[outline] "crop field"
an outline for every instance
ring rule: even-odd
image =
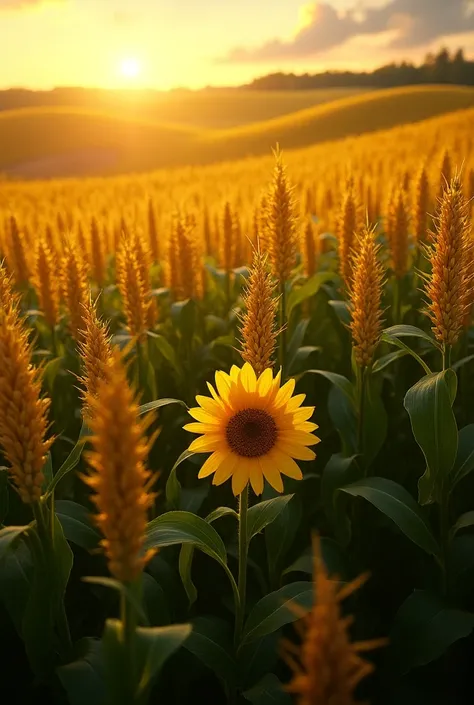
[[[69,109],[19,111],[0,115],[0,168],[21,178],[12,168],[73,149],[103,148],[103,166],[94,170],[85,162],[76,169],[96,177],[0,182],[0,636],[2,703],[69,705],[189,705],[203,702],[234,705],[458,705],[465,703],[474,650],[474,230],[474,90],[436,87],[376,91],[253,124],[220,129],[137,122],[135,118],[75,113]]]
[[[112,175],[163,168],[216,163],[268,154],[270,147],[278,142],[283,149],[294,149],[411,123],[474,106],[474,89],[454,86],[416,86],[374,91],[341,97],[341,92],[321,91],[317,104],[299,110],[302,101],[295,101],[291,113],[280,115],[289,104],[277,93],[270,101],[259,93],[242,95],[240,109],[235,98],[225,99],[225,94],[206,95],[196,102],[195,119],[182,120],[177,112],[159,120],[154,111],[142,111],[139,118],[130,110],[95,110],[85,107],[41,107],[0,112],[0,172],[14,178],[38,178]],[[226,104],[229,114],[234,106],[233,123],[216,123],[211,117],[222,113],[222,104]],[[246,104],[255,119],[244,119]],[[183,106],[181,116],[187,113]],[[331,94],[333,99],[323,99]]]

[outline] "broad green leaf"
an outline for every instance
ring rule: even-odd
[[[157,409],[165,406],[174,404],[178,404],[187,409],[188,408],[185,402],[181,400],[170,398],[163,398],[144,404],[140,406],[138,411],[139,415],[143,415]]]
[[[102,658],[102,645],[100,640],[92,638],[83,638],[76,644],[75,649],[77,659],[57,669],[57,674],[61,683],[67,694],[70,705],[103,705],[106,699],[106,694]]]
[[[293,288],[287,299],[286,312],[287,319],[289,319],[295,307],[316,294],[324,283],[335,278],[333,272],[319,272],[314,275],[306,282],[301,287]]]
[[[413,434],[425,457],[426,465],[426,471],[419,481],[419,499],[421,504],[425,504],[439,500],[442,485],[447,479],[453,467],[456,458],[458,446],[458,433],[456,421],[452,408],[456,389],[457,380],[456,375],[452,370],[448,370],[426,376],[408,390],[404,401],[404,405],[408,412],[410,417]]]
[[[85,423],[83,423],[78,440],[71,452],[57,472],[54,476],[45,494],[47,497],[51,495],[61,480],[75,468],[79,463],[82,454],[86,439],[90,435],[90,431]]]
[[[323,507],[326,514],[338,539],[343,545],[347,545],[350,539],[351,527],[349,516],[346,510],[348,499],[345,495],[341,495],[338,490],[342,487],[356,480],[360,477],[360,471],[355,462],[357,456],[345,457],[339,453],[331,456],[323,471],[321,482],[321,498]]]
[[[94,585],[98,585],[104,587],[117,591],[121,595],[125,596],[135,610],[142,622],[146,624],[148,623],[147,616],[142,606],[139,598],[135,593],[133,589],[124,583],[114,578],[106,576],[86,576],[82,578],[83,582]]]
[[[384,330],[382,334],[382,340],[396,339],[407,337],[411,337],[420,338],[434,347],[438,347],[438,346],[434,338],[429,334],[417,327],[410,325],[400,324],[402,325],[395,325]]]
[[[12,526],[6,527],[0,530],[0,561],[9,550],[14,542],[18,540],[22,533],[23,533],[31,527],[27,525],[25,526]]]
[[[147,548],[151,548],[182,544],[192,544],[216,560],[223,565],[227,565],[226,549],[221,538],[212,526],[202,518],[188,512],[180,511],[171,511],[156,518],[147,524],[145,544]]]
[[[372,372],[375,373],[379,372],[385,369],[394,362],[398,359],[407,355],[408,351],[405,349],[400,349],[390,353],[389,353],[377,359],[374,363],[372,368]]]
[[[354,455],[357,452],[358,426],[356,410],[354,404],[347,395],[343,393],[339,387],[332,386],[329,392],[328,399],[328,412],[334,427],[339,434],[342,446],[342,453],[345,457]]]
[[[148,334],[151,338],[158,352],[171,366],[179,378],[181,378],[183,373],[175,351],[166,338],[162,336],[149,331]]]
[[[9,549],[4,555],[0,562],[0,598],[8,612],[18,634],[22,637],[22,627],[25,610],[32,587],[34,566],[32,556],[25,541],[11,543]]]
[[[0,526],[2,525],[8,513],[9,503],[8,480],[8,470],[4,467],[0,467]]]
[[[292,701],[290,694],[284,690],[284,687],[276,675],[269,673],[264,678],[251,688],[243,693],[243,697],[253,705],[291,705]]]
[[[68,500],[58,500],[55,504],[55,508],[56,514],[61,524],[67,540],[87,550],[93,550],[97,548],[101,539],[101,534],[91,521],[91,514],[85,507],[75,502]]]
[[[276,519],[287,505],[294,495],[283,495],[272,499],[260,502],[249,509],[247,519],[247,534],[249,543],[253,537],[259,533]]]
[[[244,643],[259,639],[279,629],[283,626],[298,620],[301,616],[301,610],[310,610],[313,600],[313,585],[308,580],[287,585],[261,599],[252,609],[245,624],[242,641]]]
[[[142,586],[141,605],[145,613],[147,618],[145,622],[148,626],[163,626],[168,624],[172,621],[165,591],[162,586],[150,573],[144,572],[142,578]]]
[[[233,647],[228,624],[224,621],[214,617],[198,617],[191,622],[192,630],[183,647],[192,653],[206,666],[218,676],[226,687],[231,687],[236,683],[237,671],[236,664],[233,657]]]
[[[171,309],[171,318],[175,326],[177,327],[184,339],[191,341],[194,335],[197,317],[197,309],[196,302],[191,299],[179,301],[172,304]]]
[[[332,383],[336,387],[347,396],[348,400],[353,404],[355,403],[355,389],[353,384],[344,376],[330,371],[324,370],[311,369],[304,372],[303,374],[316,374],[324,377]]]
[[[362,444],[365,466],[369,466],[374,461],[381,449],[385,441],[387,435],[388,423],[387,413],[381,397],[381,392],[379,385],[375,384],[375,378],[370,376],[367,382],[367,390],[364,407],[364,412],[363,437]]]
[[[457,455],[452,472],[452,488],[461,480],[474,470],[474,423],[466,426],[459,431]]]
[[[179,574],[189,602],[189,606],[193,605],[197,598],[197,590],[192,580],[191,574],[193,555],[194,557],[194,546],[191,544],[183,544],[181,547],[179,557]]]
[[[43,369],[43,378],[45,381],[50,394],[53,394],[55,380],[60,369],[63,361],[62,357],[57,357],[52,359],[47,362]]]
[[[390,518],[409,539],[423,550],[429,554],[435,555],[439,554],[439,547],[418,505],[409,493],[400,485],[386,478],[370,477],[341,488],[341,491],[356,497],[362,497],[374,505],[377,509]]]
[[[322,348],[318,346],[311,346],[303,346],[298,349],[294,357],[292,358],[291,363],[288,363],[288,376],[295,376],[303,371],[305,364],[314,364],[314,358],[308,363],[308,359],[315,353],[321,352]]]
[[[181,485],[177,477],[177,470],[178,466],[196,454],[188,450],[184,450],[175,463],[170,472],[166,485],[165,491],[167,503],[167,506],[172,509],[178,509],[180,505]]]
[[[182,624],[160,627],[139,627],[136,631],[136,643],[141,676],[138,689],[138,696],[144,698],[149,692],[154,681],[167,659],[179,648],[185,643],[191,632],[192,628],[190,624]]]
[[[472,510],[462,514],[457,520],[450,530],[450,534],[451,540],[456,534],[456,533],[464,529],[474,526],[474,510]]]
[[[444,654],[453,643],[468,636],[474,628],[474,614],[454,608],[443,603],[440,598],[426,591],[415,590],[405,601],[396,615],[389,641],[390,645],[389,657],[392,670],[399,675],[405,675],[412,669],[423,666],[436,660]]]
[[[302,514],[302,505],[300,497],[295,495],[283,508],[274,521],[265,528],[265,539],[267,554],[268,569],[271,587],[277,588],[280,583],[279,577],[283,566],[283,562],[287,553],[290,549],[292,545],[301,522]]]
[[[42,471],[44,476],[43,487],[43,491],[47,489],[51,482],[53,478],[53,469],[51,452],[48,452]]]
[[[389,331],[393,330],[389,328],[382,333],[381,340],[397,347],[413,357],[422,367],[427,375],[432,374],[430,369],[423,359],[411,348],[403,341],[402,337],[408,337],[410,336],[391,335]],[[412,326],[394,326],[394,328],[412,329],[421,333],[424,333],[421,330]],[[413,337],[424,337],[424,335],[413,335]],[[432,345],[434,340],[430,339]]]
[[[302,347],[309,323],[309,319],[302,319],[297,324],[291,336],[287,349],[288,369],[291,370],[293,366],[295,358],[300,348]]]
[[[338,319],[346,326],[350,325],[351,321],[351,314],[350,309],[347,302],[338,300],[329,300],[328,303],[334,311]]]
[[[219,507],[206,516],[206,522],[212,523],[217,520],[226,516],[231,516],[238,520],[238,513],[233,509],[229,507]]]

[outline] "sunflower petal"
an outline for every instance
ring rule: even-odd
[[[217,416],[221,417],[225,415],[224,406],[220,403],[215,400],[205,396],[201,395],[197,395],[196,400],[200,407],[207,412],[213,416]]]
[[[207,424],[218,424],[221,420],[215,416],[207,411],[204,411],[201,407],[196,407],[189,410],[189,414],[195,419],[200,422]]]
[[[279,434],[279,438],[283,443],[287,442],[291,443],[295,443],[299,445],[308,446],[314,445],[319,442],[319,439],[311,433],[306,432],[297,430],[293,430],[289,431],[284,431]]]
[[[295,411],[302,405],[306,398],[306,394],[300,394],[293,396],[288,402],[285,411],[287,412],[291,412]]]
[[[228,453],[222,451],[218,451],[213,453],[208,457],[200,469],[198,474],[198,478],[201,479],[207,477],[212,474],[216,472],[222,463],[224,463]]]
[[[234,496],[240,495],[247,484],[249,480],[249,476],[250,464],[247,458],[239,458],[239,461],[236,466],[233,472],[232,477],[232,489]]]
[[[221,371],[217,371],[215,375],[215,381],[218,393],[225,403],[228,399],[229,393],[231,386],[230,376]]]
[[[183,426],[184,430],[192,433],[203,434],[216,434],[216,425],[206,424],[196,422],[194,423],[190,423]]]
[[[193,440],[189,447],[189,451],[198,453],[202,453],[211,452],[225,448],[225,443],[220,435],[205,435]]]
[[[310,461],[315,459],[316,455],[314,451],[305,446],[302,446],[298,444],[293,444],[286,442],[279,441],[276,447],[276,450],[280,451],[297,460]]]
[[[301,470],[295,461],[289,456],[284,453],[276,451],[273,451],[272,456],[274,460],[275,465],[281,473],[287,476],[297,480],[301,480],[303,476]]]
[[[268,368],[261,374],[258,380],[257,386],[257,390],[260,397],[265,397],[269,392],[272,386],[273,378],[272,369]]]
[[[302,423],[306,421],[311,418],[314,413],[315,407],[303,407],[293,413],[293,418],[295,425]]]
[[[245,363],[242,369],[241,368],[240,379],[243,387],[246,391],[251,393],[256,391],[257,381],[254,369],[249,363]]]
[[[288,402],[292,395],[295,387],[295,380],[291,377],[280,389],[276,395],[275,404],[278,407],[282,406]]]
[[[283,482],[280,473],[271,457],[267,455],[268,456],[262,456],[258,459],[262,473],[267,481],[277,492],[281,493],[284,491]]]
[[[254,492],[257,496],[262,494],[264,486],[264,476],[257,458],[251,464],[249,473],[249,477],[252,488]]]
[[[231,477],[233,473],[238,460],[239,456],[231,452],[229,456],[226,459],[220,466],[214,475],[213,479],[212,484],[217,485],[221,485]]]

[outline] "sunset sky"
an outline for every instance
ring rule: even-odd
[[[326,0],[318,3],[290,0],[0,0],[0,87],[22,86],[36,88],[47,88],[61,85],[115,87],[133,86],[163,89],[180,86],[228,85],[246,82],[257,76],[277,70],[300,72],[342,68],[362,69],[405,58],[418,61],[430,50],[436,50],[442,45],[454,48],[462,45],[468,54],[474,54],[474,0]]]

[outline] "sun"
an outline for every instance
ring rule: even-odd
[[[131,79],[135,79],[140,75],[142,70],[142,66],[140,60],[134,57],[128,57],[123,59],[120,63],[120,71],[122,75],[126,78]]]

